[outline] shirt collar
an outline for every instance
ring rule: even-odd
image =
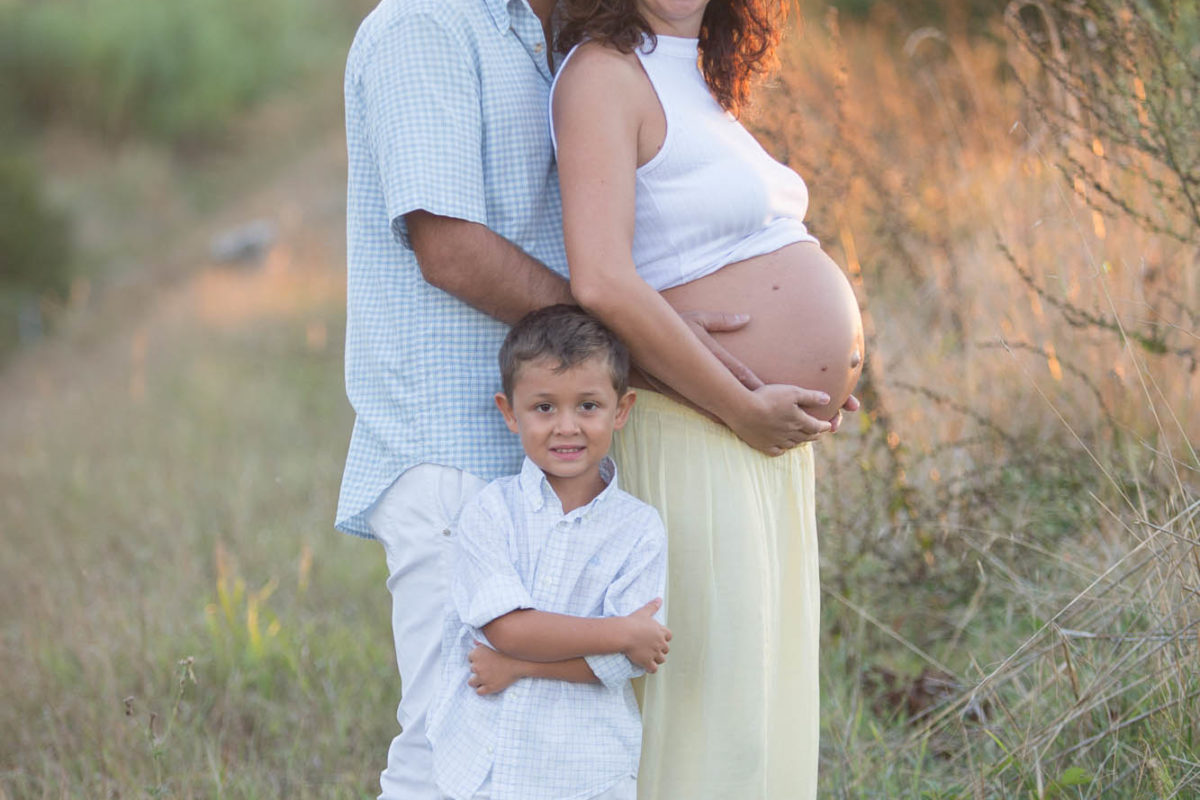
[[[492,16],[494,22],[500,32],[504,33],[510,28],[512,16],[510,9],[514,4],[520,5],[523,4],[523,0],[483,0]]]
[[[540,511],[546,503],[547,492],[552,494],[553,490],[541,469],[526,455],[519,475],[518,481],[522,494],[532,511]],[[570,513],[581,514],[603,500],[618,488],[618,473],[616,465],[611,457],[606,456],[600,464],[600,475],[606,483],[605,487],[592,501]]]

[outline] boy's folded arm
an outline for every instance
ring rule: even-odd
[[[500,615],[481,626],[491,644],[501,652],[518,659],[540,662],[560,661],[577,657],[587,657],[592,671],[608,686],[645,672],[654,672],[664,659],[670,634],[662,625],[661,599],[665,586],[666,560],[666,537],[658,514],[647,507],[646,518],[640,521],[645,528],[644,535],[606,594],[603,618],[584,618],[523,608]],[[646,604],[646,597],[656,598]]]
[[[579,657],[566,660],[549,662],[524,662],[526,676],[558,680],[574,683],[598,683],[600,679],[591,668],[588,659]]]
[[[497,651],[485,643],[476,640],[476,646],[468,655],[471,673],[467,683],[478,695],[488,695],[503,692],[515,682],[524,678],[542,678],[582,684],[597,683],[597,678],[584,659],[578,658],[556,662],[536,662],[517,659]]]
[[[633,667],[653,673],[665,659],[670,633],[655,617],[662,605],[661,599],[657,598],[627,615],[596,618],[578,617],[526,609],[509,612],[484,625],[482,629],[489,642],[500,652],[517,659],[542,662],[559,661],[580,656],[603,656],[616,654],[617,658],[590,662],[592,668],[607,686],[624,679],[617,674]]]
[[[629,646],[629,624],[624,617],[588,618],[541,611],[526,608],[512,611],[502,615],[481,627],[488,640],[497,650],[512,657],[531,662],[558,662],[590,655],[620,653]]]

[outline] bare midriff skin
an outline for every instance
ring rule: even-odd
[[[863,332],[857,300],[844,273],[816,244],[805,242],[726,266],[700,279],[660,292],[676,311],[699,311],[718,308],[731,313],[749,314],[751,322],[738,331],[712,334],[765,383],[783,383],[826,392],[832,400],[827,406],[807,411],[819,419],[831,419],[851,393],[861,373],[863,360]]]

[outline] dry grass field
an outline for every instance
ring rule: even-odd
[[[821,797],[854,798],[1188,798],[1200,796],[1200,459],[1200,266],[1196,129],[1194,65],[1168,81],[1128,83],[1129,109],[1089,104],[1086,85],[1056,89],[1052,39],[1033,4],[1008,19],[1034,32],[1027,48],[1000,15],[984,20],[951,3],[936,26],[919,25],[880,2],[860,20],[813,6],[784,46],[784,64],[748,119],[770,150],[809,180],[811,228],[851,276],[867,314],[868,361],[860,391],[866,408],[818,450],[823,596]],[[0,365],[0,798],[372,798],[397,699],[381,551],[330,528],[351,417],[342,389],[344,155],[336,115],[304,115],[310,134],[273,159],[292,113],[255,122],[197,213],[180,216],[169,178],[127,200],[129,234],[110,245],[131,268],[65,304],[56,333]],[[272,218],[279,237],[259,265],[242,269],[211,264],[208,237],[238,220]],[[80,206],[105,191],[86,175],[120,181],[106,157],[71,161]],[[1179,4],[1184,51],[1196,55],[1199,39],[1194,5]],[[1153,68],[1131,57],[1117,63],[1119,80]],[[1093,51],[1060,47],[1074,66]],[[128,277],[166,265],[153,281]],[[1104,126],[1104,107],[1125,127]]]
[[[1195,72],[1167,85],[1151,62],[1129,56],[1100,95],[1068,81],[1066,96],[1034,55],[1050,45],[1023,47],[1014,30],[1046,35],[1043,18],[1013,9],[1011,29],[998,17],[968,35],[968,22],[952,8],[943,27],[914,29],[884,6],[866,25],[842,26],[836,13],[809,19],[805,35],[791,40],[784,72],[762,101],[756,123],[773,148],[810,178],[813,228],[856,281],[868,317],[869,355],[859,432],[825,446],[822,497],[826,638],[823,785],[829,797],[1190,797],[1200,792],[1200,765],[1195,757],[1200,565],[1196,442],[1200,440],[1197,304],[1200,299],[1200,218],[1196,213],[1196,112],[1178,114],[1191,131],[1172,129],[1176,105],[1196,96]],[[1151,144],[1178,148],[1174,168],[1154,159]],[[1086,41],[1065,55],[1080,62],[1101,45]],[[1131,38],[1134,22],[1119,16],[1113,36]],[[1137,81],[1161,80],[1148,99]],[[1196,53],[1194,12],[1186,30]]]

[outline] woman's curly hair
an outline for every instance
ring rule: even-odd
[[[777,51],[790,0],[710,0],[703,17],[699,37],[702,72],[715,98],[724,109],[736,114],[746,105],[753,83],[778,65]],[[653,30],[637,10],[636,0],[561,0],[558,11],[559,25],[555,47],[563,53],[581,41],[595,39],[611,46],[624,53],[630,53],[646,38],[655,41]]]

